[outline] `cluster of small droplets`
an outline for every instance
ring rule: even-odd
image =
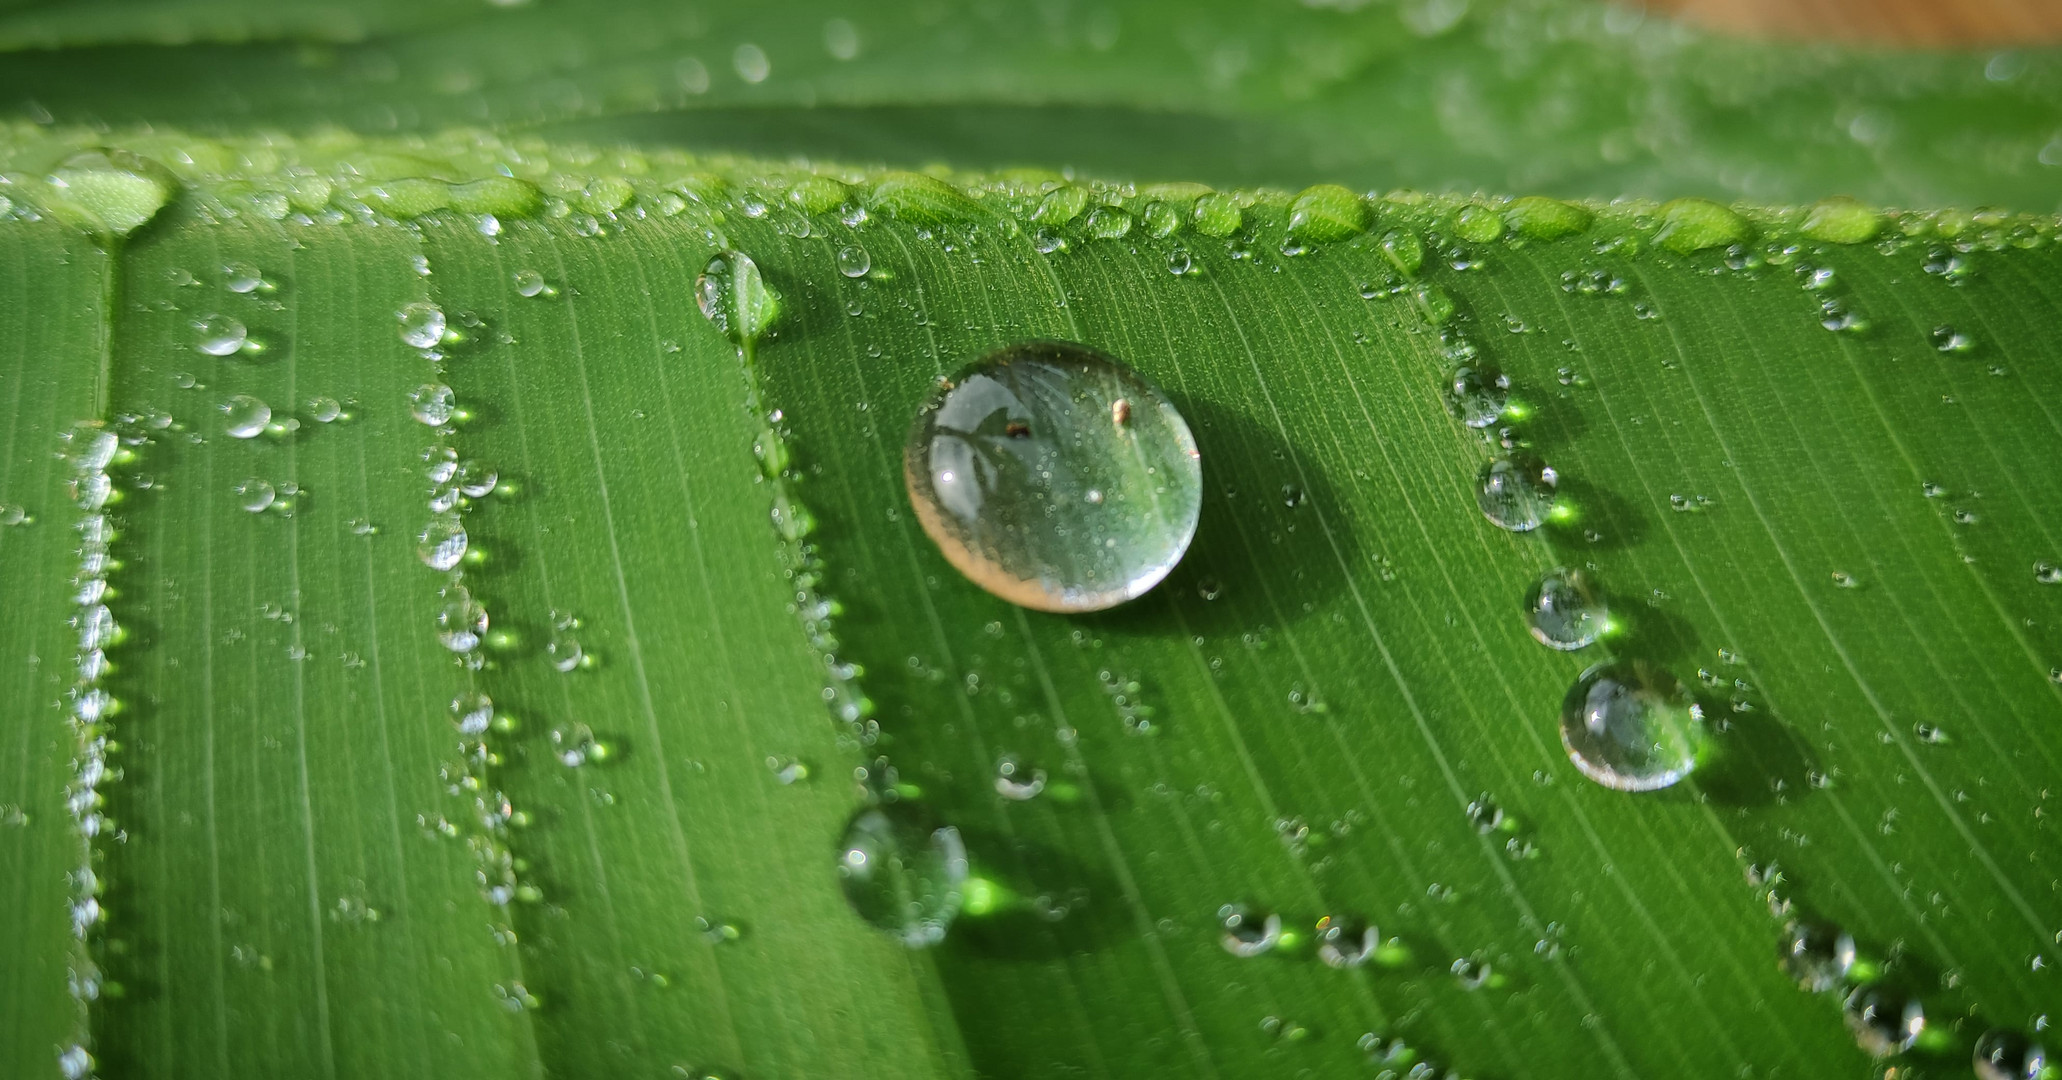
[[[1098,680],[1127,733],[1135,735],[1150,735],[1156,732],[1153,707],[1141,700],[1142,687],[1139,681],[1106,669],[1098,670]]]
[[[80,515],[77,522],[79,560],[75,577],[77,613],[72,620],[78,634],[67,720],[73,743],[73,771],[66,788],[66,806],[81,839],[80,862],[70,874],[70,926],[79,946],[73,951],[67,987],[83,1009],[79,1041],[61,1052],[60,1069],[68,1078],[92,1075],[94,1059],[86,1047],[83,1006],[98,999],[107,987],[94,957],[107,914],[101,902],[103,883],[96,870],[95,840],[120,833],[106,812],[105,785],[120,778],[120,768],[110,764],[111,722],[121,705],[105,685],[112,669],[107,654],[126,637],[108,604],[114,595],[108,577],[118,566],[111,549],[117,533],[109,509],[119,496],[109,469],[133,460],[136,452],[124,442],[141,443],[141,435],[127,440],[99,421],[77,423],[67,434],[64,450],[70,490]]]

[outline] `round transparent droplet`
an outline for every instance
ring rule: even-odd
[[[2002,1030],[1991,1030],[1978,1037],[1972,1055],[1972,1068],[1978,1080],[2047,1080],[2048,1062],[2043,1047],[2014,1032]]]
[[[309,399],[306,404],[309,417],[319,423],[331,423],[343,418],[343,406],[337,399],[327,396],[318,396]]]
[[[1318,958],[1330,967],[1342,969],[1362,966],[1372,957],[1379,945],[1379,933],[1376,927],[1347,918],[1328,916],[1317,925]]]
[[[435,570],[448,571],[456,567],[466,554],[469,542],[466,530],[457,515],[443,514],[433,519],[418,535],[418,555],[422,562]]]
[[[1479,508],[1488,520],[1499,527],[1516,532],[1532,531],[1548,520],[1554,508],[1558,476],[1554,469],[1533,455],[1520,453],[1495,459],[1484,465],[1479,474],[1476,495]]]
[[[932,823],[919,808],[903,802],[862,808],[849,823],[838,847],[836,867],[845,897],[860,916],[914,949],[940,942],[962,906],[962,886],[968,871],[964,846],[957,829]]]
[[[1879,1058],[1892,1056],[1911,1048],[1925,1028],[1924,1010],[1918,998],[1906,998],[1885,989],[1864,987],[1856,990],[1846,999],[1844,1010],[1846,1022],[1858,1045],[1866,1052]]]
[[[210,314],[192,323],[196,333],[195,349],[205,354],[218,357],[232,355],[244,347],[248,339],[247,327],[235,318],[219,314]]]
[[[27,509],[19,504],[5,503],[0,503],[0,527],[22,525],[31,521],[31,515]]]
[[[1607,625],[1608,608],[1584,572],[1578,569],[1556,568],[1546,572],[1528,593],[1525,604],[1528,626],[1533,637],[1550,648],[1567,651],[1582,649],[1595,642]]]
[[[454,724],[461,733],[467,735],[480,735],[485,733],[491,725],[494,714],[494,704],[488,695],[476,691],[462,694],[454,698],[450,706]]]
[[[1282,931],[1280,916],[1274,913],[1254,911],[1243,905],[1231,904],[1219,909],[1218,918],[1222,931],[1220,942],[1223,948],[1235,956],[1244,957],[1258,956],[1271,950],[1279,943]]]
[[[997,350],[939,387],[918,414],[904,454],[905,481],[921,525],[951,563],[975,583],[1008,601],[1039,610],[1070,612],[1101,610],[1139,596],[1162,580],[1184,554],[1195,531],[1201,500],[1201,459],[1186,421],[1160,391],[1128,367],[1077,344],[1038,340]]]
[[[1030,768],[1013,758],[1006,757],[999,762],[995,784],[998,794],[1013,801],[1027,801],[1039,795],[1046,788],[1047,776],[1044,770]]]
[[[1817,993],[1832,990],[1839,986],[1853,967],[1856,957],[1856,948],[1853,938],[1840,928],[1824,924],[1797,922],[1786,927],[1782,940],[1781,962],[1784,970],[1806,991]]]
[[[569,673],[578,670],[586,659],[586,653],[578,639],[564,630],[554,632],[545,648],[547,658],[556,670]]]
[[[424,349],[433,348],[441,342],[447,329],[446,316],[437,305],[427,302],[417,302],[405,306],[396,314],[400,324],[400,336],[403,342],[414,348]]]
[[[541,273],[533,269],[523,269],[515,272],[513,276],[513,284],[518,295],[527,298],[547,297],[555,294],[556,290],[552,289]]]
[[[1509,379],[1502,373],[1490,368],[1462,366],[1452,371],[1447,388],[1448,409],[1468,427],[1481,428],[1494,424],[1502,415],[1508,403]]]
[[[1185,248],[1175,247],[1168,252],[1166,259],[1166,264],[1170,273],[1177,276],[1187,275],[1193,267],[1193,260],[1191,255]]]
[[[489,615],[485,607],[472,598],[463,587],[454,587],[449,590],[435,617],[437,638],[448,650],[461,653],[471,651],[479,646],[489,624]]]
[[[265,431],[272,418],[272,411],[268,404],[254,396],[239,394],[229,398],[219,407],[224,416],[225,432],[232,437],[242,439],[252,438]]]
[[[231,293],[246,294],[265,289],[267,283],[261,271],[254,264],[238,261],[226,264],[223,268],[223,285]]]
[[[483,498],[492,493],[498,485],[498,474],[492,467],[478,461],[468,460],[457,465],[452,481],[460,492],[470,498]]]
[[[870,255],[863,246],[855,244],[842,246],[836,253],[836,262],[840,273],[849,278],[857,278],[865,276],[869,272],[871,265]]]
[[[1599,664],[1584,672],[1568,692],[1562,708],[1560,729],[1562,742],[1572,762],[1587,777],[1608,788],[1624,791],[1648,791],[1667,787],[1686,777],[1694,769],[1703,738],[1702,711],[1674,675],[1643,660]]]
[[[449,422],[455,412],[455,396],[450,388],[441,384],[423,384],[409,393],[411,415],[421,423],[431,426],[440,426]]]
[[[240,508],[251,513],[260,513],[272,507],[277,497],[275,486],[262,479],[252,477],[240,482],[232,490]]]
[[[561,765],[570,768],[576,768],[606,759],[608,753],[606,745],[600,741],[586,724],[574,721],[554,725],[550,730],[549,737],[554,755]]]

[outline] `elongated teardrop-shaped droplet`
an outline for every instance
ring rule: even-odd
[[[1974,1073],[1981,1080],[2042,1080],[2048,1073],[2048,1062],[2043,1048],[2015,1032],[1993,1029],[1981,1036],[1975,1044],[1972,1056]]]
[[[1581,649],[1591,644],[1601,635],[1607,624],[1607,608],[1584,572],[1578,569],[1556,568],[1546,572],[1527,595],[1526,610],[1529,628],[1537,641],[1553,649],[1568,651]]]
[[[845,897],[863,919],[890,933],[911,949],[925,947],[940,942],[962,906],[962,886],[968,870],[964,845],[955,827],[934,825],[918,808],[905,803],[891,803],[861,809],[850,822],[837,851],[837,870]]]
[[[1585,671],[1569,691],[1563,705],[1560,728],[1562,742],[1574,765],[1586,776],[1604,786],[1620,791],[1647,791],[1667,787],[1683,779],[1694,769],[1704,738],[1701,708],[1672,674],[1643,660],[1599,664]]]
[[[759,338],[776,318],[780,307],[778,294],[767,286],[757,264],[743,252],[725,251],[713,256],[696,282],[696,300],[701,313],[720,331],[734,342],[742,344]]]
[[[941,385],[917,416],[904,456],[905,481],[919,521],[952,564],[977,584],[1005,600],[1038,610],[1072,612],[1102,610],[1136,597],[1160,582],[1184,554],[1194,534],[1201,502],[1201,459],[1186,421],[1159,390],[1130,368],[1085,347],[1066,342],[1036,341],[1000,348]]]
[[[1817,923],[1797,922],[1787,926],[1782,940],[1781,961],[1783,968],[1804,989],[1811,992],[1825,992],[1838,986],[1852,968],[1856,958],[1856,947],[1852,937],[1837,927]]]
[[[1478,477],[1477,496],[1478,506],[1491,523],[1510,531],[1523,532],[1536,529],[1548,519],[1554,509],[1558,476],[1554,469],[1532,454],[1519,453],[1491,461],[1483,467]]]

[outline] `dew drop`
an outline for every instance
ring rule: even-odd
[[[450,705],[454,725],[461,734],[475,736],[484,734],[489,728],[494,716],[494,706],[490,696],[479,692],[467,692],[454,698]]]
[[[1344,969],[1362,966],[1373,956],[1379,946],[1380,938],[1376,927],[1338,916],[1326,916],[1316,924],[1317,954],[1321,961],[1332,968]]]
[[[433,519],[418,535],[418,555],[422,562],[435,570],[448,571],[456,567],[466,554],[469,542],[466,530],[457,515],[443,514]]]
[[[566,630],[561,629],[554,632],[546,646],[546,657],[557,671],[568,673],[581,669],[588,656],[578,639]]]
[[[271,287],[257,267],[247,262],[239,262],[227,263],[222,269],[224,286],[228,291],[238,294],[247,294],[257,291],[270,292]]]
[[[1273,949],[1279,942],[1282,935],[1281,919],[1278,914],[1257,912],[1237,903],[1219,908],[1218,917],[1222,930],[1220,941],[1225,950],[1235,956],[1250,957],[1261,955]]]
[[[779,296],[765,284],[757,263],[741,252],[725,251],[710,259],[696,283],[696,299],[699,310],[717,329],[738,344],[754,341],[765,332],[779,313]]]
[[[1835,989],[1845,978],[1856,960],[1856,946],[1851,936],[1836,926],[1793,921],[1784,931],[1780,960],[1783,968],[1806,991],[1817,993]]]
[[[2048,1074],[2048,1065],[2044,1049],[2016,1033],[2002,1030],[1991,1030],[1979,1037],[1975,1044],[1972,1055],[1973,1071],[1979,1080],[2043,1080]]]
[[[344,412],[342,404],[335,398],[327,396],[318,396],[309,399],[306,403],[307,411],[311,419],[324,424],[335,422],[343,418]]]
[[[1930,339],[1935,349],[1944,353],[1959,353],[1971,351],[1975,346],[1975,340],[1966,333],[1958,330],[1952,326],[1943,324],[1933,328],[1930,333]]]
[[[1013,801],[1027,801],[1037,796],[1045,789],[1047,778],[1044,770],[1028,768],[1015,759],[1006,757],[998,763],[995,785],[998,794]]]
[[[2062,584],[2062,566],[2044,561],[2035,563],[2034,570],[2034,578],[2039,584],[2050,585]]]
[[[1192,268],[1193,261],[1189,252],[1185,248],[1177,247],[1170,250],[1166,257],[1166,264],[1169,272],[1177,276],[1187,275]]]
[[[553,725],[549,733],[553,754],[562,765],[569,768],[579,768],[591,762],[601,762],[609,756],[608,745],[597,739],[588,725],[574,720]]]
[[[435,304],[427,302],[416,302],[405,306],[396,313],[400,324],[400,336],[404,343],[419,349],[428,349],[436,346],[443,340],[447,327],[446,315]]]
[[[1201,459],[1186,422],[1159,390],[1128,367],[1078,344],[1039,340],[992,352],[939,388],[918,414],[904,454],[905,481],[921,525],[953,565],[977,584],[1005,600],[1039,610],[1070,612],[1101,610],[1139,596],[1162,580],[1183,555],[1194,533],[1201,502]]]
[[[274,485],[260,478],[249,478],[235,485],[233,492],[241,509],[251,513],[261,513],[274,505],[276,497]]]
[[[0,503],[0,527],[8,527],[28,524],[33,520],[27,509],[19,504],[5,503]]]
[[[219,357],[232,355],[245,347],[248,340],[248,331],[243,323],[231,317],[218,314],[210,314],[192,323],[197,334],[195,348],[205,354]]]
[[[1529,629],[1535,639],[1550,648],[1566,651],[1578,650],[1594,643],[1608,625],[1607,605],[1597,594],[1585,573],[1578,569],[1556,568],[1546,572],[1528,593],[1525,606]]]
[[[1502,415],[1508,403],[1509,379],[1500,372],[1489,368],[1462,366],[1453,370],[1447,390],[1449,410],[1469,428],[1483,428],[1494,424]]]
[[[1887,991],[1875,988],[1860,988],[1851,993],[1844,1005],[1845,1019],[1859,1046],[1874,1057],[1888,1057],[1908,1049],[1915,1043],[1925,1027],[1924,1008],[1916,998],[1902,999]]]
[[[836,253],[836,263],[841,274],[849,278],[859,278],[865,276],[871,268],[870,256],[864,247],[856,244],[842,246]]]
[[[490,466],[474,460],[467,460],[457,465],[453,479],[458,491],[470,498],[483,498],[491,494],[497,489],[499,482],[498,473]]]
[[[962,890],[968,871],[965,848],[956,828],[935,825],[916,807],[904,802],[862,808],[851,820],[837,849],[837,870],[845,897],[861,918],[894,936],[911,949],[939,943],[962,907]]]
[[[1562,742],[1573,764],[1587,777],[1610,789],[1634,792],[1656,790],[1679,782],[1694,769],[1702,740],[1702,709],[1672,674],[1643,660],[1599,664],[1584,672],[1568,692],[1563,704],[1560,728]]]
[[[1520,453],[1495,459],[1485,464],[1479,473],[1476,495],[1479,508],[1491,523],[1514,532],[1531,531],[1544,523],[1554,511],[1558,474],[1535,455]]]
[[[240,439],[252,438],[265,431],[272,418],[272,410],[265,402],[253,396],[240,394],[231,397],[221,405],[220,409],[224,415],[226,433],[232,437]]]
[[[453,391],[447,386],[440,384],[422,384],[409,393],[411,415],[421,423],[434,427],[444,425],[451,420],[456,411]]]
[[[557,290],[548,283],[541,273],[533,269],[520,269],[513,274],[513,284],[517,294],[525,298],[549,298],[557,295]]]
[[[469,652],[477,648],[489,626],[489,613],[463,587],[453,585],[446,590],[444,601],[435,615],[436,632],[439,640],[448,650],[460,653]]]

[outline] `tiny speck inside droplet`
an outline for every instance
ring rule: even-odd
[[[1101,610],[1141,595],[1163,579],[1185,552],[1196,528],[1201,496],[1201,459],[1186,421],[1159,390],[1126,366],[1078,344],[1037,340],[992,352],[941,386],[919,413],[904,454],[906,484],[921,525],[953,565],[989,592],[1025,607],[1062,613]]]
[[[1703,738],[1702,711],[1675,676],[1647,662],[1638,660],[1597,665],[1584,672],[1567,694],[1561,715],[1560,736],[1572,763],[1589,778],[1606,787],[1623,791],[1650,791],[1676,784],[1694,769]]]
[[[928,821],[920,809],[905,803],[890,803],[861,809],[851,820],[837,850],[836,869],[845,898],[863,919],[896,937],[909,948],[920,948],[939,943],[963,905],[962,887],[968,871],[965,849],[957,829]]]

